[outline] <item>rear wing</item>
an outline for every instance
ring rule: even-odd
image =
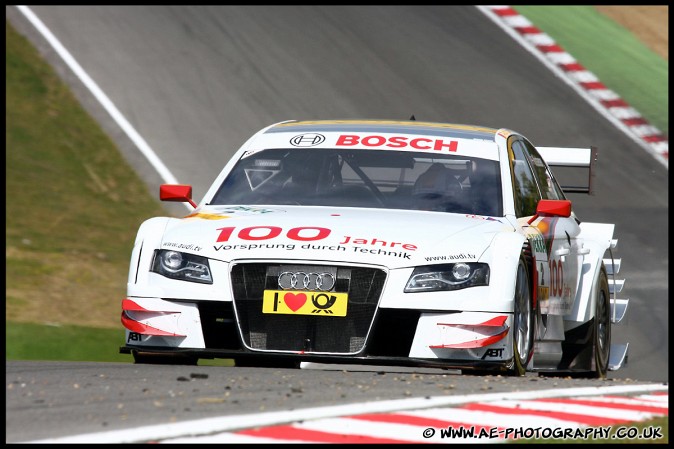
[[[535,147],[544,160],[551,168],[556,167],[566,167],[587,169],[587,176],[586,185],[578,185],[582,182],[575,183],[571,185],[565,185],[560,181],[562,190],[567,193],[582,193],[593,194],[593,180],[595,172],[594,168],[597,158],[597,147],[583,148],[545,147]],[[555,169],[555,177],[557,177],[557,172]]]

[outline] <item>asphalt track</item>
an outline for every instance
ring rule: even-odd
[[[289,119],[407,119],[413,114],[420,120],[505,127],[520,131],[540,146],[597,146],[600,151],[595,196],[571,195],[577,215],[584,221],[616,223],[617,255],[624,260],[620,274],[627,279],[621,297],[631,298],[627,317],[613,332],[614,342],[630,342],[628,365],[610,374],[611,382],[668,381],[668,170],[623,134],[473,6],[296,6],[290,7],[250,6],[33,6],[34,11],[145,140],[179,182],[192,184],[198,201],[231,154],[255,131],[272,123]],[[275,371],[198,367],[213,376],[245,376],[243,399],[232,406],[187,411],[175,404],[154,416],[162,408],[146,401],[134,400],[134,412],[98,418],[99,408],[68,395],[49,393],[64,382],[81,385],[84,378],[124,379],[126,391],[141,393],[143,382],[164,376],[175,383],[180,374],[152,367],[101,364],[47,365],[23,373],[53,404],[19,394],[7,406],[7,441],[40,438],[183,418],[255,411],[268,388],[280,380]],[[7,19],[29,38],[72,88],[82,103],[100,122],[155,193],[164,181],[55,52],[14,7],[6,7]],[[358,382],[345,384],[346,398],[328,397],[308,388],[296,399],[272,407],[299,407],[353,400],[352,390],[362,397]],[[444,374],[427,382],[453,385],[464,395],[476,379]],[[309,378],[337,386],[350,373],[312,371]],[[401,397],[400,383],[383,374],[380,398]],[[541,385],[528,376],[516,382],[510,379],[501,389],[535,389]],[[25,366],[7,362],[8,385],[13,382]],[[154,401],[177,404],[166,391],[178,391],[165,386]],[[104,395],[101,401],[111,407],[126,403]],[[424,395],[420,382],[408,388],[413,396]],[[588,385],[598,385],[593,381],[563,380]],[[184,395],[196,393],[182,388]],[[77,406],[68,413],[68,404]]]

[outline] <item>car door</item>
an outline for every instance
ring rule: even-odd
[[[559,212],[542,213],[538,217],[536,212],[541,200],[561,201],[553,210],[562,210],[565,206],[569,206],[563,193],[535,147],[521,137],[510,140],[509,153],[514,186],[516,217],[530,242],[535,264],[535,283],[539,307],[542,314],[565,315],[571,311],[576,296],[582,259],[579,248],[578,236],[581,231],[573,213],[568,216]],[[545,205],[556,205],[552,202]]]

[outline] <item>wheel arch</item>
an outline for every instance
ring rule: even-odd
[[[613,240],[614,224],[592,223],[581,223],[579,238],[583,246],[583,250],[588,251],[583,257],[581,269],[581,277],[573,307],[570,313],[564,317],[566,331],[589,321],[594,317],[594,309],[596,298],[596,291],[601,271],[607,272],[603,259],[606,251],[615,246],[617,241]]]
[[[488,252],[489,254],[487,261],[484,253],[480,260],[490,262],[490,289],[494,295],[501,297],[513,297],[515,289],[515,281],[519,262],[522,257],[523,248],[528,242],[525,236],[519,233],[514,232],[510,233],[498,233],[492,242]],[[531,266],[527,266],[529,279],[530,289],[532,275],[531,270]]]

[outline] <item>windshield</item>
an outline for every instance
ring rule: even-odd
[[[217,205],[307,205],[439,211],[494,216],[502,216],[501,184],[497,161],[459,156],[422,153],[372,150],[312,149],[269,149],[244,156],[224,181],[210,204]]]

